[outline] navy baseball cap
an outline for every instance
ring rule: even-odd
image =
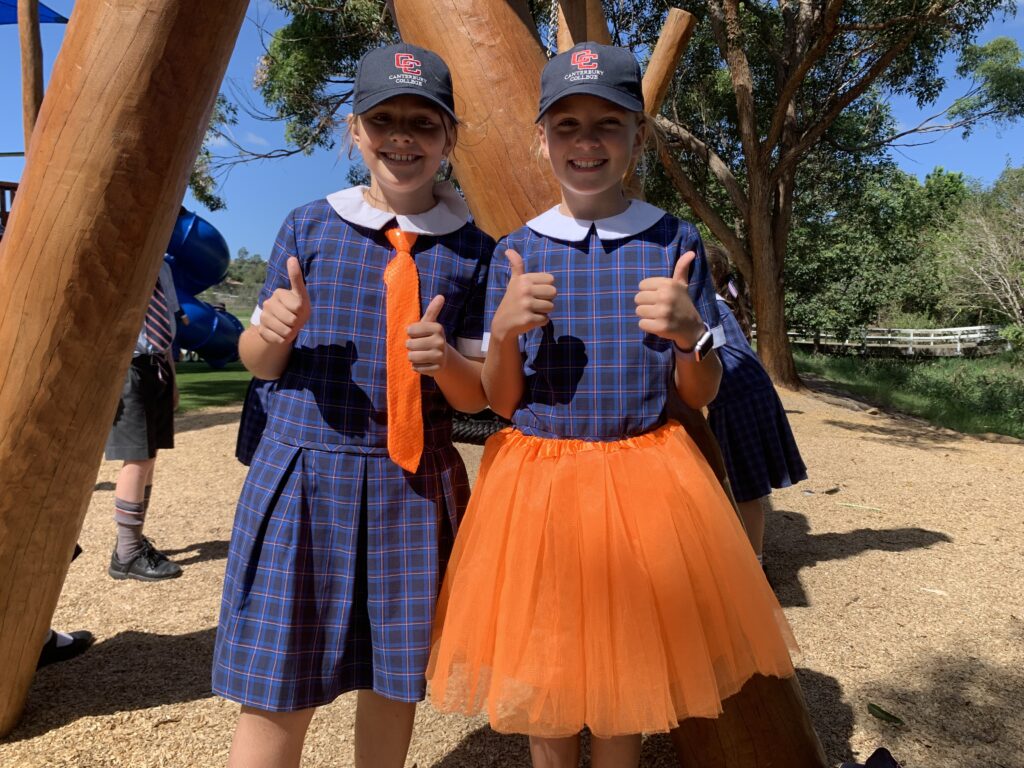
[[[368,51],[360,61],[354,83],[352,111],[355,115],[362,114],[386,100],[401,95],[413,95],[422,97],[436,104],[456,122],[452,81],[448,67],[440,57],[431,51],[410,44],[400,43]]]
[[[542,72],[539,111],[535,122],[539,121],[550,107],[561,98],[576,94],[587,94],[607,100],[629,111],[643,112],[643,96],[639,63],[629,49],[590,42],[584,42],[552,58]]]

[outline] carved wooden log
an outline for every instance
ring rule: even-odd
[[[644,74],[642,86],[646,113],[656,116],[660,110],[681,59],[695,28],[695,16],[678,8],[673,8],[669,11],[655,47]]]
[[[607,45],[611,45],[611,38],[600,0],[558,0],[558,21],[557,44],[559,53],[567,50],[578,42],[589,41]]]
[[[0,253],[0,494],[0,734],[7,734],[18,721],[83,518],[133,346],[210,113],[247,5],[247,0],[148,0],[109,0],[77,3],[30,145],[23,179]]]
[[[794,676],[785,680],[756,676],[749,681],[739,693],[723,702],[723,713],[716,719],[690,719],[685,721],[671,734],[682,768],[825,768],[828,762],[808,716],[805,702],[798,682]]]
[[[534,152],[536,129],[533,122],[538,107],[540,74],[547,60],[525,0],[393,0],[395,19],[404,40],[437,51],[452,68],[457,111],[464,123],[459,132],[459,144],[452,158],[455,171],[478,226],[495,237],[501,237],[560,200],[559,188],[542,159]]]
[[[41,40],[39,22],[39,0],[18,0],[17,7],[20,52],[23,111],[23,127],[26,153],[43,98],[43,72]]]

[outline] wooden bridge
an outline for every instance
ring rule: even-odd
[[[818,352],[833,352],[841,350],[853,350],[872,355],[937,356],[966,356],[992,354],[1010,349],[1010,343],[1000,336],[1000,327],[995,325],[973,326],[936,329],[911,329],[869,328],[851,331],[845,339],[834,331],[790,330],[788,335],[792,344]]]

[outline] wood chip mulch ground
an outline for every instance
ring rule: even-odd
[[[888,746],[907,768],[1024,768],[1024,443],[977,439],[864,408],[828,395],[782,394],[810,473],[810,480],[776,494],[767,537],[770,577],[803,649],[799,675],[815,723],[831,761],[863,759],[878,745]],[[65,767],[199,768],[225,765],[238,707],[210,695],[209,670],[232,514],[245,471],[232,457],[239,409],[223,408],[179,416],[177,448],[160,457],[147,534],[186,569],[182,578],[167,583],[113,582],[105,573],[113,541],[112,505],[116,463],[102,464],[80,540],[85,552],[70,569],[53,623],[59,628],[93,630],[98,643],[78,660],[45,668],[36,677],[21,725],[0,744],[0,765],[6,768]],[[420,708],[408,765],[420,768],[528,767],[525,739],[492,734],[483,720],[440,716],[426,704]],[[316,715],[307,744],[305,766],[351,766],[353,698],[348,695]],[[648,737],[642,765],[663,768],[675,765],[667,737]],[[461,446],[473,474],[481,449]]]

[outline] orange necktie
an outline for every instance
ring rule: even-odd
[[[413,369],[408,357],[406,342],[408,338],[407,328],[421,319],[418,272],[410,251],[418,235],[392,227],[384,233],[396,252],[384,270],[384,279],[386,289],[387,397],[388,419],[388,449],[391,459],[406,471],[413,473],[418,469],[423,449],[424,436],[422,419],[420,375]]]

